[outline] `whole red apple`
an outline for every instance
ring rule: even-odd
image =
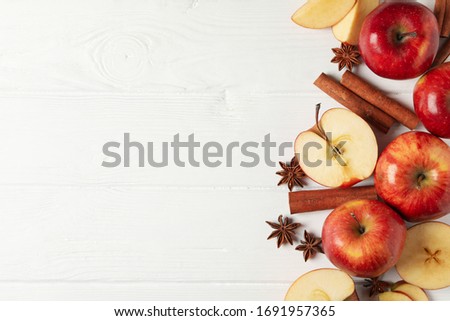
[[[345,203],[334,210],[325,220],[322,231],[322,245],[325,254],[334,265],[353,276],[364,277],[376,277],[382,274],[394,266],[400,257],[406,239],[406,227],[404,222],[398,214],[382,202],[371,200],[354,200]]]
[[[450,210],[450,147],[443,141],[437,137],[425,132],[407,132],[394,139],[383,151],[378,160],[374,176],[375,186],[378,194],[387,203],[399,211],[403,218],[412,222],[416,222],[433,219],[446,215]]]
[[[414,107],[416,113],[428,131],[437,136],[445,138],[450,138],[450,62],[442,64],[428,72],[419,79],[415,86],[413,95],[414,99]]]
[[[361,30],[359,40],[359,49],[366,64],[373,72],[382,77],[393,79],[404,79],[415,78],[422,74],[430,67],[437,52],[439,44],[439,34],[437,21],[433,13],[422,4],[414,2],[395,2],[391,3],[384,3],[379,6],[366,17]]]

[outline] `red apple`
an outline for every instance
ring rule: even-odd
[[[392,3],[384,3],[379,6],[366,17],[360,33],[359,48],[364,61],[373,72],[382,77],[393,79],[405,79],[414,78],[422,74],[430,67],[437,52],[439,44],[439,34],[437,21],[433,13],[422,4],[414,2],[394,2]]]
[[[435,68],[428,72],[419,79],[414,89],[414,107],[416,113],[428,131],[437,136],[446,138],[450,138],[450,61]]]
[[[375,277],[381,275],[395,265],[400,257],[406,237],[406,226],[401,217],[385,204],[374,200],[352,200],[338,207],[327,217],[324,223],[322,233],[322,244],[324,252],[331,262],[337,267],[353,276],[364,277]]]
[[[407,132],[394,139],[384,150],[380,156],[375,171],[374,180],[377,193],[387,203],[398,210],[405,220],[416,222],[438,218],[450,212],[450,147],[443,141],[437,137],[425,132]]]

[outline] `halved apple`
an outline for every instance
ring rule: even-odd
[[[332,187],[349,187],[369,177],[374,170],[378,155],[378,148],[376,138],[370,126],[360,117],[354,113],[346,109],[340,108],[334,108],[325,112],[317,123],[315,127],[298,135],[295,141],[294,148],[301,167],[307,176],[318,183],[325,186]]]
[[[391,289],[392,291],[401,293],[406,295],[412,299],[414,301],[429,301],[428,297],[424,290],[417,286],[408,283],[403,281],[399,281],[393,285]]]
[[[407,232],[405,244],[402,254],[396,266],[398,274],[407,282],[425,289],[438,289],[450,286],[450,226],[444,223],[434,221],[418,224],[410,228]]]
[[[352,8],[355,4],[356,0],[310,0],[300,8],[293,14],[292,19],[296,24],[307,28],[318,29],[330,27],[342,19]]]
[[[285,297],[285,301],[343,301],[347,299],[357,299],[354,293],[355,291],[355,287],[353,279],[346,273],[337,269],[327,268],[313,270],[302,275],[291,285]]]
[[[378,296],[379,301],[414,301],[407,295],[402,293],[396,292],[383,292],[385,293],[380,293]]]
[[[380,0],[357,0],[357,2],[346,16],[331,28],[336,39],[343,43],[347,43],[353,45],[358,45],[359,35],[364,20],[367,15],[379,5]]]

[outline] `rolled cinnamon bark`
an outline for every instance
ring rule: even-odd
[[[450,38],[447,38],[446,40],[439,50],[437,54],[433,63],[433,67],[441,64],[444,63],[450,54]]]
[[[333,189],[313,190],[298,191],[289,193],[289,205],[291,214],[301,213],[320,210],[333,209],[348,201],[358,199],[366,199],[377,200],[378,198],[376,190],[374,186],[364,186],[360,187],[356,187],[340,189],[340,188]]]
[[[434,13],[437,19],[438,23],[439,31],[441,35],[442,31],[444,20],[446,8],[446,0],[436,0],[435,3],[434,9]]]
[[[353,92],[325,74],[323,72],[316,80],[314,84],[323,91],[338,102],[357,114],[378,129],[384,133],[388,132],[391,126],[395,123],[395,119],[371,104]]]
[[[450,0],[446,0],[445,3],[445,11],[442,28],[441,31],[441,37],[449,37],[450,35]]]
[[[395,100],[391,99],[382,92],[358,76],[347,70],[343,75],[341,80],[341,84],[362,98],[394,118],[397,121],[412,130],[417,127],[419,120],[415,113]]]

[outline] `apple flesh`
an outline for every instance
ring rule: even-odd
[[[292,17],[293,22],[303,27],[315,29],[320,29],[329,27],[335,24],[343,18],[352,8],[355,4],[356,0],[310,0],[294,13]]]
[[[335,266],[353,276],[362,277],[376,277],[382,274],[395,265],[400,257],[404,245],[406,234],[405,224],[401,217],[385,204],[374,200],[354,200],[345,203],[334,210],[325,220],[322,231],[322,247],[326,255]]]
[[[450,286],[450,226],[441,222],[426,222],[415,225],[408,230],[404,249],[396,267],[398,274],[407,282],[424,289],[438,289]]]
[[[404,133],[393,140],[384,150],[380,156],[375,171],[374,180],[378,195],[387,203],[398,210],[404,219],[413,222],[418,222],[437,218],[447,214],[450,210],[450,147],[442,140],[428,133],[416,131]]]
[[[379,301],[414,301],[407,295],[402,293],[396,292],[383,292],[382,294],[381,292],[378,296]]]
[[[378,148],[375,136],[369,125],[360,117],[351,111],[341,108],[334,108],[325,112],[316,126],[310,130],[300,133],[295,141],[294,148],[301,167],[307,176],[318,183],[325,186],[332,187],[349,187],[365,179],[371,175],[375,167],[378,155]],[[327,137],[319,130],[319,126],[326,133]]]
[[[347,43],[353,45],[357,45],[359,40],[359,36],[362,25],[367,15],[376,8],[379,4],[379,0],[358,0],[348,14],[340,21],[331,28],[336,39],[343,43]]]
[[[382,77],[393,79],[407,79],[417,77],[429,69],[437,52],[439,44],[439,33],[437,20],[433,13],[425,6],[416,2],[393,2],[381,4],[367,16],[362,25],[359,40],[359,46],[360,52],[367,66],[376,74]]]
[[[415,111],[427,130],[434,135],[445,138],[450,138],[450,62],[442,64],[428,72],[419,79],[415,86],[413,95]]]
[[[336,269],[326,268],[313,270],[302,275],[291,285],[285,297],[285,301],[343,301],[354,296],[355,288],[354,282],[350,276],[344,272]]]
[[[397,292],[404,294],[411,298],[414,301],[429,301],[428,297],[424,290],[419,287],[416,286],[403,281],[398,282],[392,286],[391,290]]]

